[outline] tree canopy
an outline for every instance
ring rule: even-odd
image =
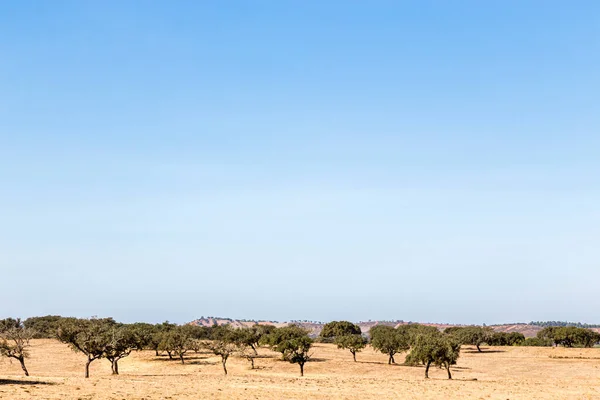
[[[25,360],[29,355],[28,349],[30,346],[30,340],[35,337],[35,330],[25,327],[25,326],[20,319],[14,319],[11,318],[0,321],[0,356],[16,359],[20,364],[25,376],[29,376],[29,372],[25,364]]]
[[[448,379],[452,379],[450,366],[456,364],[460,351],[460,343],[452,335],[445,335],[438,331],[436,332],[430,331],[417,336],[406,359],[406,363],[410,365],[415,365],[420,363],[425,365],[425,378],[429,378],[429,369],[432,364],[441,368],[445,368],[448,375]]]
[[[361,329],[359,326],[348,321],[333,321],[324,325],[321,331],[320,336],[324,338],[334,338],[338,336],[357,335],[362,334]]]
[[[397,353],[408,350],[410,347],[410,336],[406,329],[399,330],[387,325],[376,325],[370,329],[371,345],[373,348],[389,356],[388,360],[388,364],[395,363],[394,355]]]

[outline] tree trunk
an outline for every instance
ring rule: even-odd
[[[304,375],[304,363],[299,363],[300,369],[300,376],[303,377]]]
[[[476,344],[476,345],[478,352],[482,352],[482,351],[479,344]]]
[[[356,359],[356,353],[355,351],[351,351],[351,354],[352,352],[354,362],[358,361]]]
[[[184,354],[182,353],[180,353],[179,356],[182,364],[184,364]]]
[[[447,363],[446,367],[448,375],[448,379],[450,379],[451,381],[452,377],[450,369],[450,365],[448,364]]]
[[[428,374],[431,363],[431,361],[428,361],[426,365],[425,374],[425,378],[428,379],[429,377],[429,375]]]
[[[389,356],[388,364],[395,364],[394,355],[395,354],[390,353]]]
[[[252,350],[253,350],[255,355],[259,355],[258,354],[257,350],[254,344],[251,344],[250,346]]]
[[[172,352],[171,351],[167,351],[167,353],[169,357],[169,359],[173,360],[171,359],[173,359]]]
[[[160,355],[158,349],[155,349],[155,356],[159,357],[158,356]]]
[[[119,358],[116,358],[112,360],[112,364],[111,366],[112,370],[112,374],[114,375],[118,375],[119,374],[118,365]]]
[[[255,369],[255,364],[254,357],[250,357],[251,365],[251,369]]]
[[[19,360],[21,367],[24,372],[25,376],[29,376],[29,374],[24,362],[24,357],[18,357],[17,359]]]
[[[93,359],[88,358],[88,361],[86,362],[85,369],[85,378],[89,378],[89,367]]]
[[[222,357],[222,364],[224,371],[225,375],[227,375],[226,363],[227,359],[226,357]]]

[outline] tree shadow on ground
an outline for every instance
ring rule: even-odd
[[[200,359],[197,359],[193,360],[186,360],[186,364],[193,365],[214,365],[221,364],[221,362],[219,361],[207,361]]]
[[[194,374],[188,373],[183,373],[181,374],[129,374],[125,375],[129,378],[130,377],[161,377],[180,376],[190,376]]]
[[[12,379],[0,379],[0,385],[53,385],[57,384],[53,382],[39,381],[24,380]]]
[[[479,381],[475,378],[455,378],[451,379],[443,378],[429,378],[425,380],[445,381],[451,381],[470,382],[474,382]]]
[[[361,363],[366,364],[382,365],[393,366],[407,366],[402,363],[399,363],[389,364],[386,362],[367,361],[357,360],[356,362],[357,364]]]
[[[192,355],[188,356],[184,356],[184,359],[186,364],[190,361],[199,360],[203,360],[207,359],[211,357],[210,355],[203,356],[197,355]],[[167,357],[166,358],[162,357],[159,357],[151,359],[152,362],[166,362],[181,363],[181,362],[180,358],[175,358],[171,359]]]
[[[477,350],[461,350],[461,352],[466,353],[474,353],[472,354],[480,353],[503,353],[507,351],[503,350],[490,350],[482,349],[482,351],[480,352]]]

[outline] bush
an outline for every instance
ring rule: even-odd
[[[547,339],[535,337],[529,337],[531,338],[526,338],[523,342],[519,343],[520,346],[541,347],[549,347],[553,345],[553,341],[551,339]]]

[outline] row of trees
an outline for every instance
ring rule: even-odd
[[[186,354],[206,350],[220,357],[224,373],[227,374],[227,360],[234,354],[247,359],[254,370],[255,359],[263,357],[257,351],[261,345],[281,354],[282,360],[299,365],[300,375],[304,375],[304,367],[311,357],[310,350],[314,342],[307,330],[297,325],[291,325],[279,328],[269,325],[258,325],[234,329],[228,325],[207,327],[188,325],[179,326],[168,322],[154,325],[145,323],[123,324],[108,318],[79,319],[48,316],[27,319],[23,322],[18,319],[0,320],[0,355],[18,360],[25,374],[30,375],[25,365],[30,339],[39,337],[56,338],[86,356],[85,377],[89,377],[90,364],[99,358],[110,361],[113,375],[119,373],[119,361],[135,351],[144,350],[153,350],[157,356],[166,353],[170,359],[185,363]],[[370,329],[370,341],[363,335],[359,326],[346,321],[334,321],[324,325],[318,340],[336,344],[338,348],[349,350],[355,362],[357,354],[369,344],[376,350],[387,355],[389,364],[395,363],[395,354],[410,351],[404,360],[406,365],[424,365],[426,379],[431,365],[445,368],[451,380],[450,366],[455,364],[459,356],[461,345],[473,345],[481,352],[481,345],[503,346],[526,345],[542,346],[555,344],[570,347],[591,347],[600,341],[600,334],[587,329],[574,327],[548,327],[541,331],[536,338],[525,338],[522,334],[497,332],[488,327],[473,326],[448,328],[442,332],[435,327],[416,324],[400,325],[396,328],[386,325],[377,325]]]
[[[544,327],[567,327],[592,328],[600,328],[600,325],[596,324],[590,324],[577,322],[557,321],[532,321],[528,324],[532,325]]]
[[[189,325],[180,326],[166,322],[154,325],[145,323],[126,324],[118,323],[111,318],[97,318],[85,319],[54,317],[43,317],[25,324],[19,320],[9,319],[0,321],[0,355],[17,359],[28,377],[25,360],[28,356],[29,341],[33,338],[55,338],[69,345],[72,349],[85,355],[85,377],[89,378],[91,362],[101,359],[107,359],[111,364],[112,374],[119,374],[119,361],[137,350],[153,350],[157,356],[164,352],[172,359],[178,359],[184,364],[186,353],[207,350],[220,357],[224,373],[227,374],[227,361],[231,355],[236,354],[249,360],[254,370],[254,359],[261,357],[257,350],[259,346],[266,346],[282,354],[282,359],[299,365],[301,376],[304,372],[304,365],[310,358],[309,352],[313,342],[305,329],[295,325],[279,328],[269,325],[256,325],[251,327],[234,329],[228,325],[208,327]],[[38,332],[30,326],[40,327]]]
[[[457,363],[460,351],[460,344],[453,336],[442,333],[435,327],[413,324],[408,325],[401,325],[396,328],[386,325],[377,325],[370,329],[370,343],[372,347],[388,356],[388,364],[395,363],[395,354],[411,350],[405,358],[405,365],[425,365],[425,378],[429,378],[429,371],[431,364],[446,369],[449,379],[453,379],[449,367]],[[325,325],[320,336],[325,339],[332,339],[341,348],[348,349],[356,362],[356,354],[366,346],[367,341],[361,334],[360,327],[346,321],[335,321]]]
[[[572,347],[584,347],[588,348],[592,347],[600,342],[600,333],[593,331],[589,329],[571,326],[558,327],[556,326],[548,326],[537,333],[537,338],[541,341],[549,342],[557,346]]]

